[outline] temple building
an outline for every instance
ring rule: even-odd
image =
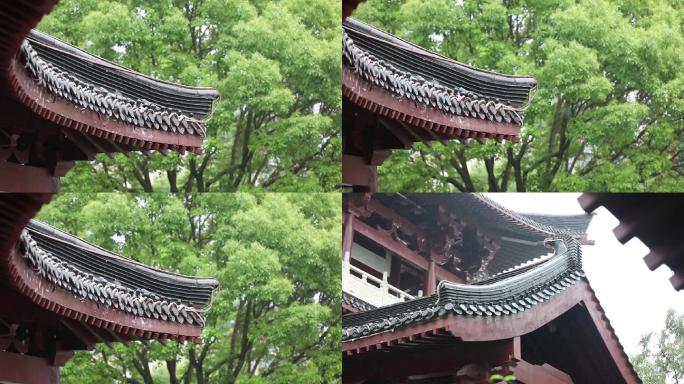
[[[38,221],[29,219],[44,200],[34,201],[35,195],[5,194],[0,199],[2,230],[0,234],[0,382],[35,384],[59,384],[59,370],[77,350],[92,350],[97,343],[120,343],[175,340],[181,342],[201,342],[200,335],[213,292],[219,284],[215,279],[184,276],[150,267],[91,244]]]
[[[0,17],[3,21],[0,31],[0,190],[11,192],[56,192],[59,188],[59,180],[78,160],[92,160],[97,153],[106,154],[156,150],[200,153],[202,140],[206,132],[205,124],[210,115],[213,103],[220,95],[215,89],[181,86],[149,77],[90,54],[48,35],[32,29],[44,15],[52,9],[57,0],[28,1],[8,0],[0,3]]]
[[[59,189],[60,178],[79,160],[91,160],[97,154],[157,151],[199,152],[213,104],[219,95],[214,89],[185,87],[149,77],[112,63],[32,29],[45,14],[51,11],[57,0],[7,0],[0,3],[0,135],[0,191],[21,193],[0,195],[0,310],[0,382],[39,384],[59,382],[59,368],[78,350],[90,350],[97,343],[127,343],[131,341],[168,340],[199,342],[204,316],[217,283],[214,279],[183,276],[149,267],[90,244],[42,223],[31,220]]]
[[[621,222],[613,231],[618,241],[624,244],[633,238],[637,238],[649,248],[649,252],[644,258],[644,262],[651,271],[665,265],[673,271],[673,275],[669,280],[676,290],[684,290],[684,239],[681,234],[680,218],[684,213],[684,195],[676,193],[584,193],[578,200],[583,209],[588,212],[593,212],[602,205]]]
[[[585,233],[593,215],[544,215],[513,212],[479,194],[384,194],[352,193],[343,196],[343,383],[489,383],[493,375],[514,376],[516,383],[536,384],[573,383],[641,383],[613,330],[582,269],[582,246],[594,244]]]
[[[432,52],[347,16],[359,4],[357,0],[344,0],[343,5],[345,19],[343,23],[343,184],[357,192],[377,191],[377,166],[381,165],[394,149],[407,149],[417,142],[426,142],[475,139],[481,141],[492,139],[518,141],[524,113],[537,82],[531,77],[506,75],[476,68]]]

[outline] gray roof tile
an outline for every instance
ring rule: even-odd
[[[206,119],[210,114],[213,103],[219,96],[214,89],[185,87],[165,82],[148,77],[104,60],[38,31],[32,30],[23,43],[19,53],[28,71],[34,79],[53,94],[65,99],[77,106],[140,128],[167,131],[180,134],[204,136]]]
[[[344,315],[342,337],[346,341],[429,320],[435,317],[443,317],[450,313],[466,316],[505,316],[527,310],[561,292],[572,285],[584,276],[581,266],[581,250],[578,241],[570,235],[558,233],[555,237],[549,238],[549,243],[555,249],[554,256],[533,266],[523,268],[480,282],[476,285],[467,285],[444,282],[439,286],[437,294],[364,312]]]
[[[530,97],[530,93],[536,85],[536,81],[531,77],[503,75],[478,69],[435,54],[349,17],[343,24],[343,58],[345,63],[353,67],[364,79],[393,93],[419,103],[430,105],[448,114],[522,125],[522,113]]]
[[[204,325],[204,312],[208,308],[212,293],[219,286],[216,280],[208,278],[192,278],[158,270],[119,256],[83,241],[40,222],[32,220],[22,232],[20,239],[24,260],[46,280],[84,300],[89,300],[105,306],[112,307],[136,316],[167,320],[180,323],[191,323],[200,326]]]

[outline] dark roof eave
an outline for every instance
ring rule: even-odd
[[[188,97],[201,96],[205,98],[218,99],[220,95],[216,89],[209,87],[194,87],[173,83],[148,76],[134,71],[130,69],[104,59],[98,56],[91,54],[46,33],[33,29],[26,38],[30,40],[37,42],[80,58],[88,62],[94,63],[131,76],[137,80],[158,89],[168,90],[174,93]]]
[[[179,274],[152,267],[131,259],[109,251],[105,249],[87,242],[77,237],[62,231],[46,223],[32,219],[27,226],[29,230],[38,232],[78,248],[86,249],[101,256],[122,261],[128,265],[133,269],[145,274],[155,276],[167,280],[200,287],[202,286],[214,288],[218,287],[218,281],[210,277],[193,277]]]
[[[531,268],[522,268],[506,275],[504,279],[493,280],[488,284],[478,286],[449,283],[441,284],[437,294],[360,313],[343,316],[343,340],[348,340],[406,326],[415,323],[444,316],[452,312],[459,315],[476,316],[504,316],[522,312],[540,303],[561,292],[583,278],[584,274],[581,268],[581,250],[577,241],[572,237],[565,235],[558,235],[562,238],[552,242],[556,251],[552,258]]]
[[[514,75],[504,74],[493,71],[481,69],[465,63],[463,63],[427,50],[415,44],[409,42],[356,19],[349,17],[343,22],[346,27],[362,31],[366,34],[391,43],[397,46],[425,56],[425,57],[441,61],[453,66],[459,70],[480,78],[492,80],[506,84],[523,84],[534,88],[538,84],[533,77],[522,75]]]

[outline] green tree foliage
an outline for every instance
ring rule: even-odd
[[[631,358],[635,368],[643,382],[649,384],[684,383],[684,314],[677,314],[674,310],[670,309],[667,314],[665,324],[665,328],[657,335],[652,333],[642,336],[640,342],[641,352]]]
[[[218,87],[222,97],[215,107],[201,156],[157,153],[108,156],[100,155],[95,162],[78,164],[63,180],[63,190],[92,191],[132,190],[137,191],[233,191],[253,188],[286,191],[330,191],[340,182],[340,166],[341,58],[339,44],[341,36],[339,3],[325,0],[62,0],[39,25],[40,29],[90,52],[145,74],[186,85]]]
[[[63,383],[123,383],[168,384],[193,383],[334,383],[340,381],[341,363],[339,356],[341,292],[339,246],[342,237],[339,229],[341,200],[338,194],[292,194],[200,193],[180,195],[162,194],[84,194],[62,193],[38,215],[40,219],[91,242],[149,265],[184,274],[216,277],[220,282],[202,336],[204,341],[202,345],[152,342],[147,345],[138,342],[110,347],[99,344],[95,352],[80,352],[62,369]]]
[[[380,170],[381,190],[468,191],[662,191],[683,189],[684,164],[682,136],[684,126],[684,2],[672,0],[594,0],[590,1],[496,0],[461,1],[445,0],[370,0],[359,6],[354,16],[442,55],[483,68],[505,73],[533,75],[539,83],[526,114],[520,143],[478,142],[418,145],[412,151],[396,151]]]

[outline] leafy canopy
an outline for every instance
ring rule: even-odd
[[[204,155],[170,153],[166,156],[159,153],[106,156],[101,154],[94,162],[80,163],[63,178],[63,191],[108,191],[117,190],[191,192],[260,189],[287,191],[329,191],[339,184],[340,166],[341,59],[339,45],[341,38],[339,3],[323,0],[237,0],[233,1],[211,0],[62,0],[40,24],[38,28],[90,52],[145,74],[186,85],[216,87],[223,97],[216,103],[203,146]]]
[[[520,143],[478,142],[420,145],[409,151],[396,151],[379,170],[380,189],[387,191],[613,191],[670,191],[683,189],[684,155],[681,137],[684,127],[684,2],[672,0],[594,0],[590,1],[490,0],[464,1],[440,0],[369,0],[360,5],[353,16],[445,56],[483,68],[511,74],[533,75],[539,83],[525,116]]]
[[[679,314],[671,309],[667,314],[664,328],[658,334],[652,333],[642,336],[640,343],[642,351],[631,358],[635,368],[644,383],[658,384],[675,383],[680,383],[684,382],[684,314]]]
[[[99,344],[95,352],[79,352],[61,371],[64,383],[170,383],[337,383],[342,374],[339,354],[341,293],[339,244],[342,238],[339,230],[341,198],[336,194],[293,194],[201,193],[180,195],[162,194],[85,194],[61,193],[41,211],[38,218],[85,240],[152,266],[188,275],[217,277],[220,284],[209,311],[201,345],[169,343],[165,346],[159,343],[106,346]]]

